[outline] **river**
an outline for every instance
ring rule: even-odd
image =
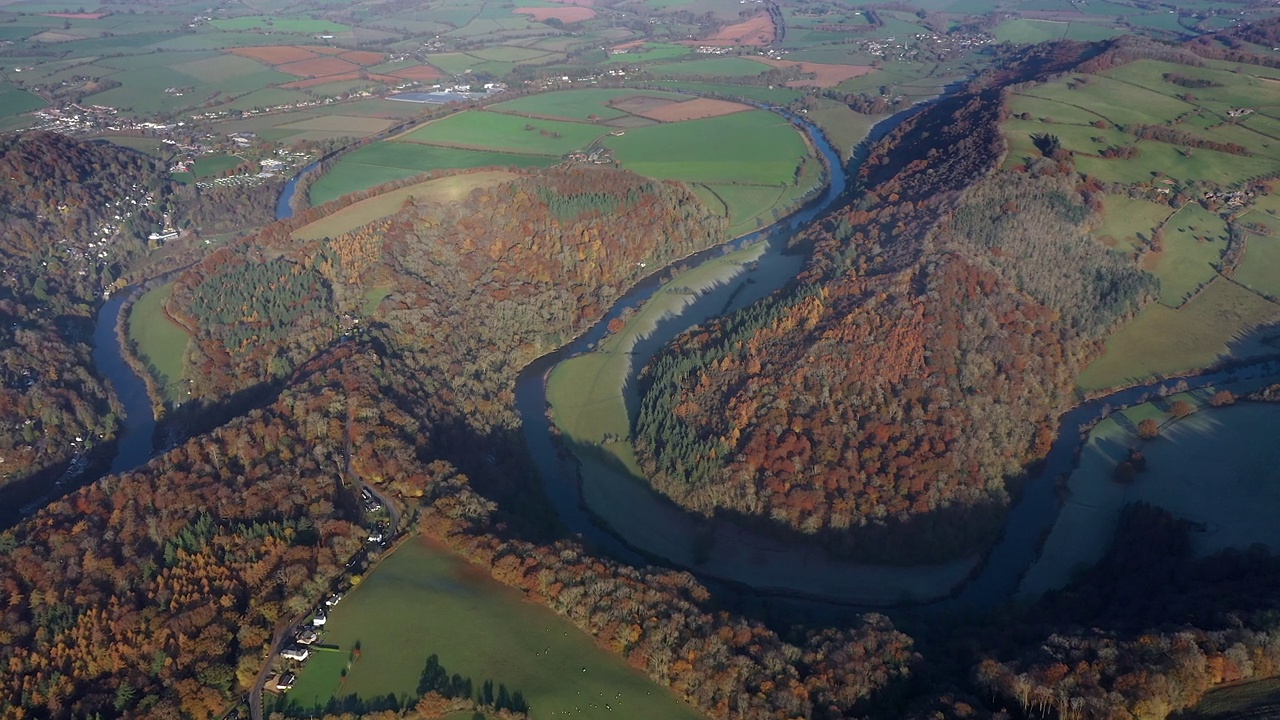
[[[1060,418],[1058,436],[1039,474],[1026,483],[1010,511],[1000,539],[982,562],[981,570],[954,597],[919,607],[921,611],[982,611],[999,606],[1013,595],[1021,575],[1036,559],[1039,542],[1056,518],[1059,506],[1054,479],[1072,471],[1084,438],[1078,428],[1095,422],[1110,408],[1138,403],[1185,382],[1190,389],[1277,372],[1270,362],[1259,361],[1229,370],[1214,371],[1179,379],[1160,380],[1118,391],[1075,407]],[[561,361],[589,350],[604,337],[608,321],[649,300],[662,284],[663,270],[646,278],[624,295],[597,324],[574,342],[530,364],[519,377],[516,401],[522,416],[526,441],[551,501],[565,526],[602,550],[627,562],[644,564],[654,557],[637,552],[627,538],[598,523],[584,506],[577,483],[563,469],[546,415],[545,377]],[[634,368],[639,368],[665,343],[692,325],[724,312],[730,300],[738,304],[784,286],[802,266],[800,257],[784,253],[787,239],[834,204],[846,189],[839,158],[817,129],[800,118],[791,118],[809,134],[832,168],[831,182],[823,196],[778,224],[728,243],[735,250],[763,241],[765,245],[747,297],[732,297],[743,285],[729,282],[704,293],[676,317],[668,318],[635,349]],[[119,292],[101,307],[96,321],[93,357],[98,375],[110,381],[125,410],[119,443],[109,471],[116,474],[144,464],[152,456],[155,421],[145,385],[124,359],[115,327],[121,307],[136,289],[132,287]],[[810,603],[825,607],[864,609],[859,603],[835,602],[763,585],[752,587],[733,586],[755,600]],[[293,214],[289,204],[298,180],[314,164],[305,168],[286,185],[277,206],[277,217],[286,218]],[[679,263],[688,268],[723,255],[724,246],[697,254]],[[890,118],[875,127],[872,139],[883,136],[909,115],[909,111]],[[28,505],[33,508],[46,504],[54,495],[49,494]],[[0,492],[0,503],[18,496]],[[90,472],[75,484],[94,480]],[[74,488],[58,487],[58,494]],[[715,577],[703,578],[719,585]]]

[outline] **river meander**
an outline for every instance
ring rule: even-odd
[[[1001,538],[985,558],[972,557],[943,566],[907,568],[871,566],[833,561],[815,548],[786,546],[725,523],[716,523],[709,544],[705,525],[657,495],[646,484],[610,468],[584,468],[582,485],[554,441],[547,414],[546,377],[564,360],[590,352],[605,338],[608,321],[649,302],[662,311],[635,325],[618,387],[628,387],[628,379],[657,349],[690,326],[742,306],[786,284],[800,270],[803,258],[782,252],[788,238],[831,206],[845,190],[843,175],[834,170],[831,184],[821,199],[774,226],[677,263],[688,270],[664,285],[658,272],[631,289],[594,328],[574,342],[532,363],[522,372],[516,391],[527,443],[548,494],[565,527],[602,550],[628,562],[655,562],[689,569],[709,581],[727,580],[755,598],[785,600],[803,598],[855,608],[926,601],[960,587],[953,597],[927,606],[937,610],[980,610],[998,606],[1014,594],[1021,576],[1036,558],[1040,539],[1053,524],[1060,506],[1053,480],[1073,470],[1082,442],[1081,430],[1113,408],[1135,404],[1184,384],[1191,389],[1276,374],[1277,369],[1267,360],[1180,379],[1156,380],[1078,405],[1060,418],[1058,436],[1040,473],[1025,484],[1010,511]],[[126,362],[114,327],[121,308],[134,288],[118,292],[98,311],[93,358],[98,375],[109,380],[127,410],[111,472],[135,468],[152,457],[155,422],[143,382]],[[835,170],[841,167],[838,157],[812,125],[796,119]],[[279,218],[286,218],[297,177],[286,186],[279,205]],[[906,115],[883,121],[873,132],[883,135]],[[586,456],[585,466],[598,460]]]

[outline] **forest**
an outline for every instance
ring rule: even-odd
[[[709,216],[684,188],[611,171],[551,174],[476,193],[458,209],[407,206],[398,215],[342,238],[297,249],[288,261],[326,278],[396,283],[372,327],[297,364],[267,404],[163,454],[138,471],[113,477],[56,502],[0,541],[0,573],[9,602],[0,622],[0,657],[10,669],[0,701],[5,717],[137,716],[217,716],[252,682],[274,623],[305,614],[362,546],[356,491],[347,470],[420,506],[422,528],[506,582],[554,609],[712,717],[841,717],[876,690],[911,673],[911,642],[882,617],[870,616],[849,629],[812,631],[786,641],[757,621],[707,608],[711,594],[688,574],[636,568],[593,557],[573,541],[551,539],[528,481],[508,395],[515,371],[550,342],[547,331],[566,336],[599,319],[608,298],[640,273],[639,257],[662,263],[722,238],[722,220]],[[222,284],[228,297],[240,287],[281,289],[281,303],[305,304],[274,258],[270,276],[247,269],[238,256],[264,247],[245,244],[221,251],[190,272]],[[600,192],[610,193],[626,223],[599,215]],[[255,302],[275,302],[246,293],[231,311],[251,318]],[[230,317],[208,307],[201,317],[217,327],[235,326]],[[554,323],[517,314],[515,301],[553,316]],[[204,290],[192,282],[183,301],[194,304]],[[338,307],[351,300],[335,281]]]
[[[167,175],[149,157],[113,146],[93,144],[50,133],[0,134],[0,258],[0,428],[0,486],[30,478],[53,480],[78,456],[87,460],[110,443],[116,433],[118,405],[92,369],[91,350],[94,312],[104,290],[130,261],[146,251],[139,232],[156,218],[148,212],[146,198],[164,193]]]
[[[818,535],[836,553],[883,562],[932,562],[958,557],[991,540],[1001,523],[1010,483],[1049,448],[1053,411],[1068,404],[1072,380],[1105,330],[1134,311],[1151,293],[1152,281],[1094,252],[1087,243],[1088,204],[1063,169],[1050,160],[1023,173],[991,173],[1005,149],[995,125],[1004,115],[1002,86],[1064,70],[1091,52],[1086,45],[1050,45],[973,82],[969,89],[914,117],[874,148],[861,173],[862,199],[834,213],[800,239],[811,255],[798,284],[761,305],[690,331],[659,353],[645,371],[636,440],[641,462],[656,487],[685,507],[709,515],[722,512],[773,532]]]

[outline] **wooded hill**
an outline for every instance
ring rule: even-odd
[[[117,428],[115,400],[91,368],[91,347],[94,313],[103,289],[128,262],[146,250],[138,233],[156,219],[147,211],[146,197],[163,193],[167,175],[148,157],[115,146],[92,144],[49,133],[0,134],[0,258],[0,429],[0,486],[41,474],[60,474],[72,458],[111,441]]]
[[[995,172],[1006,150],[997,125],[1004,115],[1004,87],[1071,68],[1102,49],[1070,42],[1043,46],[977,79],[968,89],[916,115],[874,148],[859,177],[862,196],[813,227],[800,241],[811,255],[798,283],[755,306],[688,332],[657,354],[645,372],[636,440],[642,464],[657,488],[683,506],[705,514],[724,513],[779,533],[816,534],[841,553],[876,562],[932,562],[970,553],[994,537],[1003,519],[1010,484],[1050,446],[1054,413],[1069,402],[1073,380],[1106,331],[1137,310],[1155,289],[1151,279],[1098,248],[1087,238],[1094,214],[1084,189],[1066,168],[1049,161],[1022,172]]]
[[[238,257],[273,247],[261,238],[218,254],[184,278],[183,303],[195,303],[205,283],[226,283],[227,298],[246,286],[266,294],[241,293],[242,312],[271,309],[273,291],[288,293],[282,305],[306,307],[289,274],[321,277],[330,314],[351,306],[364,284],[394,283],[395,290],[373,315],[382,321],[292,367],[281,394],[265,406],[161,455],[139,471],[105,480],[52,505],[0,539],[0,580],[10,601],[0,618],[0,659],[10,671],[0,689],[0,717],[218,716],[253,681],[273,625],[308,609],[362,546],[356,476],[380,485],[422,516],[421,528],[532,598],[548,605],[713,718],[841,718],[884,686],[907,676],[915,659],[910,640],[874,614],[840,629],[801,632],[785,641],[763,624],[711,608],[711,594],[688,574],[636,568],[593,557],[578,545],[545,532],[509,393],[515,370],[549,345],[599,319],[608,300],[641,272],[638,261],[663,262],[718,240],[724,229],[682,186],[656,183],[628,174],[554,173],[475,193],[457,209],[408,206],[388,220],[331,242],[319,242],[260,263],[274,274],[262,277]],[[252,359],[292,347],[285,338],[323,332],[318,312],[293,316],[296,334],[257,328],[257,346],[202,330],[202,344]],[[257,376],[211,364],[227,382],[254,382]],[[211,306],[203,317],[209,329],[235,325]]]

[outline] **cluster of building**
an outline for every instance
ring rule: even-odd
[[[328,612],[338,605],[344,596],[340,593],[334,593],[324,600],[323,605],[314,612],[309,623],[292,630],[292,639],[280,652],[278,656],[295,664],[268,682],[277,691],[285,692],[292,688],[296,682],[297,676],[295,670],[309,659],[313,651],[313,646],[320,641],[323,628],[327,624]]]

